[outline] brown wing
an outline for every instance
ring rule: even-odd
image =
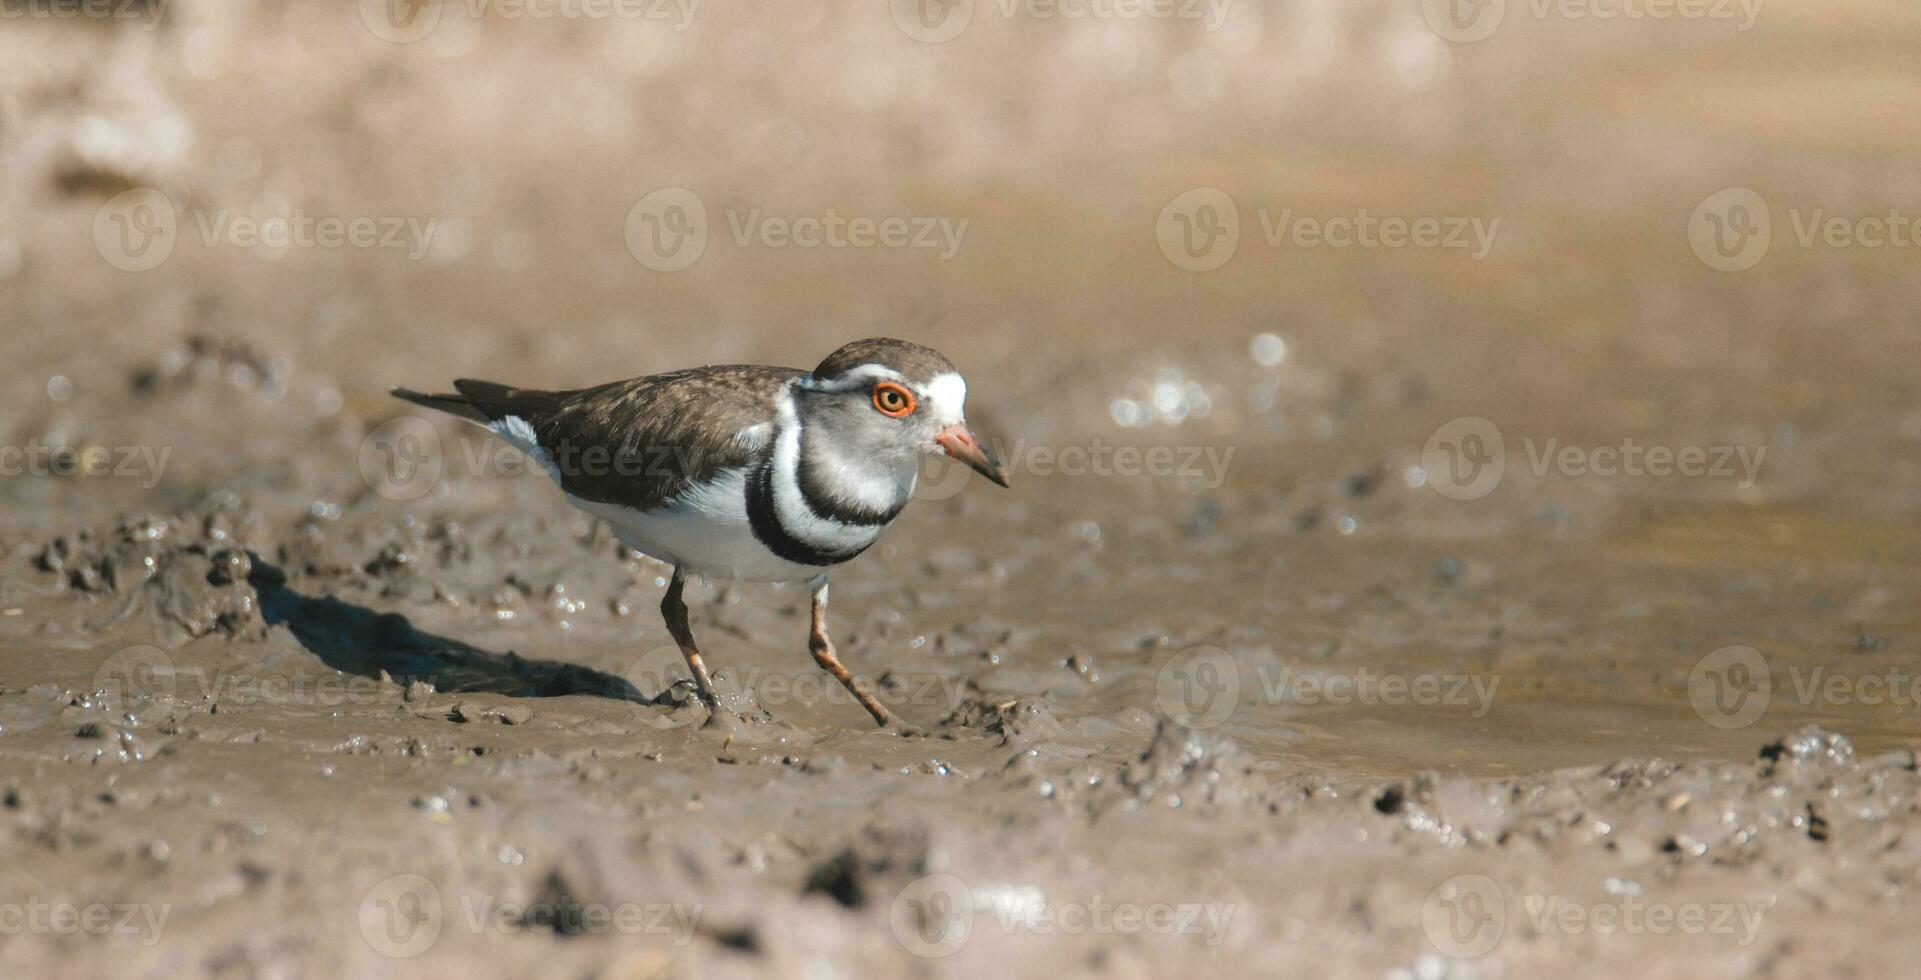
[[[722,470],[751,463],[757,446],[738,437],[741,431],[777,419],[777,398],[785,381],[805,373],[794,369],[747,365],[726,365],[666,373],[572,391],[543,391],[470,380],[455,381],[459,395],[429,395],[397,390],[398,397],[482,422],[516,417],[525,420],[554,465],[566,492],[587,500],[651,510]]]

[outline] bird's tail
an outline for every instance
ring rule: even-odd
[[[504,384],[461,378],[453,383],[458,393],[427,394],[404,388],[393,389],[391,395],[409,402],[448,413],[484,425],[513,415],[533,423],[559,406],[559,393],[539,390],[515,388]]]

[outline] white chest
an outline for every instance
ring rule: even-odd
[[[685,567],[688,571],[708,579],[751,581],[793,581],[818,576],[824,568],[787,561],[770,552],[757,538],[748,519],[745,502],[745,469],[724,472],[708,485],[688,493],[668,507],[645,513],[621,506],[584,500],[570,495],[568,499],[575,506],[608,522],[623,545],[655,558]]]

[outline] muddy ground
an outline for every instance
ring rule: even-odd
[[[78,5],[6,5],[0,36],[0,584],[0,977],[1297,976],[1895,976],[1921,952],[1921,697],[1914,238],[1918,17],[1904,6],[1855,0],[1604,20],[1586,6],[1513,4],[1486,38],[1409,3],[1232,3],[1223,20],[1071,18],[983,3],[951,40],[879,3],[480,17],[449,3],[418,39],[351,4],[177,3],[63,17]],[[927,737],[882,734],[807,656],[801,587],[701,583],[691,604],[735,727],[710,729],[656,611],[668,568],[627,551],[484,433],[410,416],[384,391],[469,376],[562,387],[706,362],[813,363],[844,340],[880,333],[940,346],[969,373],[971,419],[1013,462],[1012,490],[937,468],[881,546],[835,573],[831,619],[844,659]],[[798,247],[740,225],[828,213],[932,228],[937,246]],[[1364,246],[1265,233],[1279,217],[1433,219],[1464,245]],[[258,244],[233,226],[302,214],[395,229],[396,245]],[[648,194],[688,188],[707,218],[705,250],[678,269],[649,240]]]

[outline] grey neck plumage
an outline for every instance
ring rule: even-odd
[[[913,496],[919,460],[861,453],[849,427],[854,424],[830,411],[809,392],[805,378],[791,382],[780,398],[780,410],[768,449],[747,479],[748,515],[756,537],[778,556],[800,564],[826,566],[850,560],[870,546]]]

